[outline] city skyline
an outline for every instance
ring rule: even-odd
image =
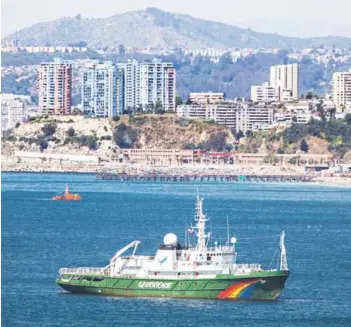
[[[351,5],[345,0],[335,0],[332,7],[325,1],[312,0],[307,3],[301,0],[295,1],[293,6],[287,11],[280,11],[279,0],[269,0],[263,4],[257,0],[253,0],[245,4],[240,3],[240,11],[232,10],[238,7],[235,2],[230,5],[222,0],[206,6],[199,6],[198,0],[190,3],[175,2],[165,3],[159,0],[154,0],[148,3],[149,7],[153,6],[170,12],[187,14],[199,18],[253,29],[259,32],[276,33],[283,35],[302,37],[338,35],[351,37],[351,26],[348,15]],[[103,18],[130,11],[141,10],[146,8],[145,4],[139,0],[133,0],[126,3],[115,3],[109,0],[100,0],[98,8],[93,0],[88,0],[84,2],[78,1],[74,2],[63,0],[53,7],[41,0],[34,0],[30,2],[23,0],[12,1],[4,0],[2,4],[2,37],[5,37],[16,31],[39,22],[54,20],[67,16],[73,17],[78,14],[90,18]],[[318,15],[310,15],[318,8]],[[32,12],[30,16],[25,13]]]

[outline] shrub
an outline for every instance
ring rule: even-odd
[[[104,131],[107,132],[108,130],[106,126],[104,126]]]
[[[185,145],[184,143],[183,149],[196,149],[196,145],[193,143],[186,143]]]
[[[18,141],[17,140],[17,138],[13,135],[11,135],[7,137],[7,141],[14,142]]]
[[[112,117],[113,121],[118,122],[120,120],[120,116],[116,115],[115,115]]]
[[[204,150],[211,151],[209,150],[216,151],[223,151],[227,150],[227,141],[226,143],[227,134],[224,132],[219,132],[215,134],[212,134],[208,140],[199,144],[199,148]]]
[[[247,130],[245,134],[246,137],[252,137],[253,136],[253,132],[251,130]]]
[[[56,130],[56,126],[57,128],[56,124],[48,123],[50,124],[45,124],[42,128],[43,134],[44,132],[44,137],[52,136],[55,132]]]
[[[25,144],[20,144],[19,146],[19,150],[23,150],[25,146],[23,145]]]
[[[73,119],[69,119],[68,122],[69,123],[74,123],[74,120]]]
[[[47,149],[48,145],[48,142],[46,140],[42,139],[39,141],[39,146],[41,151],[44,151],[42,150]]]
[[[101,135],[100,140],[111,140],[112,139],[110,135],[104,135],[106,136],[102,136]]]
[[[300,150],[304,152],[308,152],[309,148],[307,142],[306,143],[305,139],[302,139],[300,146]]]
[[[114,133],[114,140],[117,145],[121,148],[132,148],[133,146],[136,142],[138,138],[139,134],[139,129],[135,129],[130,127],[128,127],[123,123],[122,122],[118,127]],[[123,124],[122,128],[121,126]]]
[[[67,131],[66,130],[66,134],[70,137],[73,137],[75,135],[75,131],[73,127],[71,127],[73,126],[69,127]]]
[[[16,128],[18,128],[20,126],[20,122],[16,122],[15,127]]]
[[[119,124],[117,128],[118,131],[125,131],[127,129],[127,125],[126,124],[122,122],[122,123]]]

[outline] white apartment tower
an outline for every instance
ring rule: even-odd
[[[38,85],[39,107],[41,113],[52,114],[69,114],[71,111],[71,99],[72,77],[72,65],[61,61],[59,59],[55,58],[54,62],[41,63],[38,76]]]
[[[333,102],[337,109],[341,109],[351,105],[351,70],[348,72],[337,72],[333,74],[332,81],[332,96]]]
[[[125,81],[124,89],[125,99],[124,104],[126,109],[136,109],[141,108],[144,110],[151,109],[158,102],[160,102],[165,111],[175,111],[176,81],[176,71],[172,64],[168,62],[163,62],[159,59],[155,59],[151,62],[140,63],[135,60],[131,59],[126,63],[119,63],[117,66],[124,70]]]
[[[299,95],[299,65],[296,63],[292,64],[272,66],[270,69],[270,86],[276,90],[276,94],[279,101],[286,97],[286,94],[289,93],[292,99],[298,99]]]
[[[30,102],[30,96],[18,96],[14,94],[1,94],[1,133],[5,133],[15,127],[17,122],[21,123],[23,121],[24,117],[25,102]]]
[[[124,108],[127,109],[134,108],[138,108],[140,103],[140,63],[136,60],[130,59],[125,63],[118,63],[116,66],[123,70],[124,74]]]
[[[111,117],[114,115],[123,113],[123,72],[115,65],[110,61],[102,63],[95,63],[86,68],[82,72],[82,93],[82,107],[84,115],[94,117]]]

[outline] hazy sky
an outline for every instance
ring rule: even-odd
[[[351,37],[351,0],[239,0],[218,0],[214,1],[186,0],[151,0],[147,2],[140,0],[130,0],[124,1],[110,0],[2,0],[1,13],[2,38],[15,31],[39,22],[53,20],[65,16],[74,16],[78,13],[85,17],[107,17],[115,14],[133,10],[144,9],[148,7],[155,7],[168,11],[189,14],[196,17],[238,25],[264,32],[274,32],[287,35],[298,36],[342,35]]]

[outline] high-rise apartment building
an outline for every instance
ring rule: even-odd
[[[82,108],[84,115],[94,117],[111,117],[114,115],[123,113],[124,105],[124,80],[123,71],[110,61],[102,63],[95,63],[83,69],[81,78],[82,80],[82,92],[81,90],[82,98]]]
[[[130,59],[125,63],[118,63],[117,66],[119,68],[123,71],[124,75],[124,108],[127,110],[133,108],[138,108],[140,104],[140,63],[136,60]]]
[[[351,105],[351,70],[348,72],[336,72],[333,74],[332,81],[332,97],[334,105],[339,109],[345,108]]]
[[[50,114],[69,114],[71,111],[71,100],[72,78],[72,65],[61,61],[55,58],[54,62],[42,63],[39,68],[38,81],[39,110],[43,113]]]
[[[24,115],[25,103],[30,101],[30,96],[20,96],[13,94],[1,94],[1,128],[2,134],[9,130],[15,127],[16,123],[20,123],[24,120]]]
[[[275,88],[271,86],[267,82],[261,85],[257,85],[251,86],[251,100],[255,102],[271,102],[276,101],[277,97],[276,94],[276,90]]]
[[[172,64],[173,63],[163,62],[159,59],[155,59],[151,62],[140,63],[135,60],[131,59],[126,63],[121,63],[117,64],[119,68],[123,69],[124,73],[124,93],[125,99],[124,104],[126,109],[137,109],[148,110],[153,109],[157,102],[161,103],[165,111],[175,111],[176,81],[176,71]]]
[[[296,63],[292,64],[272,66],[270,69],[270,86],[274,88],[276,91],[277,100],[283,100],[283,97],[286,98],[286,94],[289,93],[292,99],[298,99],[299,95],[299,65]]]

